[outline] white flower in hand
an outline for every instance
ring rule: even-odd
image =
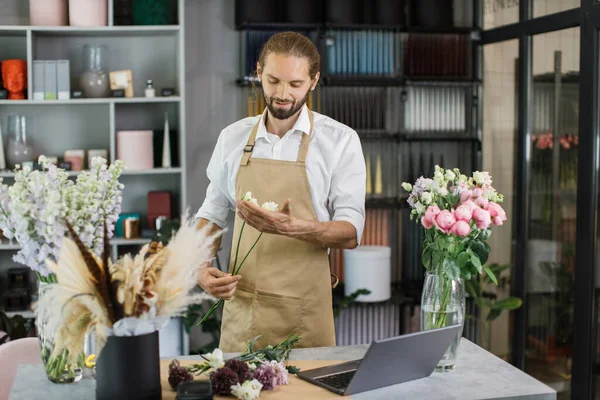
[[[258,206],[258,202],[256,198],[253,198],[251,192],[249,191],[243,196],[242,200],[251,202],[257,206]]]
[[[223,354],[221,350],[217,348],[212,353],[208,353],[204,355],[203,354],[203,358],[207,360],[207,364],[214,369],[216,369],[220,368],[224,366]]]
[[[275,212],[279,211],[279,207],[278,204],[272,201],[268,201],[268,202],[263,203],[261,207],[266,210]]]

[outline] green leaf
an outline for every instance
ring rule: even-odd
[[[440,265],[442,256],[440,252],[436,251],[433,252],[432,263],[432,268],[435,269]]]
[[[496,278],[494,274],[487,265],[484,265],[483,268],[486,272],[487,274],[493,282],[497,285],[498,283]]]
[[[501,315],[502,311],[502,310],[492,308],[489,313],[487,317],[487,321],[492,321],[499,317]]]
[[[300,368],[297,367],[292,365],[287,365],[286,368],[290,374],[296,374],[301,371]]]
[[[492,304],[491,308],[495,309],[504,310],[513,310],[517,309],[522,306],[522,301],[520,298],[514,297],[511,297],[504,299]]]
[[[481,273],[482,271],[482,265],[480,260],[476,254],[471,254],[470,260],[471,264],[475,267],[478,273]]]
[[[478,256],[481,263],[481,264],[485,264],[487,262],[489,254],[489,251],[484,242],[477,240],[472,243],[471,248],[474,253]]]
[[[466,282],[467,281],[471,279],[471,272],[467,270],[463,272],[463,278]]]
[[[483,229],[479,235],[479,237],[482,241],[486,242],[485,241],[489,240],[489,239],[491,235],[491,230],[489,229],[485,229],[484,231]]]
[[[431,262],[432,250],[431,246],[427,245],[424,249],[423,251],[422,258],[422,262],[425,268],[428,270],[431,268]]]
[[[449,279],[455,280],[459,278],[460,274],[460,269],[458,264],[456,260],[452,258],[444,258],[443,265],[443,269],[446,273]]]
[[[478,293],[478,289],[473,280],[466,280],[465,283],[466,290],[473,298],[477,298],[479,297]]]
[[[468,262],[470,258],[469,254],[466,252],[462,252],[458,254],[457,260],[459,265],[461,269],[465,267],[465,266]]]

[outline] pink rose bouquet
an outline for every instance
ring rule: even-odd
[[[459,169],[445,170],[436,165],[433,178],[420,177],[414,184],[402,183],[403,188],[409,193],[408,202],[411,208],[411,219],[416,219],[425,229],[426,237],[423,249],[422,261],[428,271],[442,275],[452,280],[460,279],[469,280],[485,271],[495,283],[496,281],[494,274],[486,265],[490,250],[489,241],[492,226],[501,226],[508,217],[501,205],[503,198],[492,186],[492,178],[488,172],[474,172],[471,177],[461,174]]]

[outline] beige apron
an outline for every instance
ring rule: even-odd
[[[276,345],[292,333],[302,336],[296,347],[312,347],[335,346],[335,338],[329,261],[327,249],[298,239],[264,233],[238,273],[242,276],[233,298],[225,303],[222,320],[221,336],[219,348],[225,352],[244,351],[248,342],[258,335],[262,335],[254,348],[261,348],[269,344]],[[292,214],[299,219],[317,221],[306,171],[305,161],[311,137],[304,132],[296,162],[251,158],[260,120],[253,128],[243,154],[236,182],[236,198],[240,200],[248,190],[262,204],[267,201],[273,201],[281,207],[286,199],[291,199]],[[238,264],[242,260],[259,235],[258,231],[246,224],[239,247]],[[232,274],[237,242],[243,222],[236,214],[229,270]],[[313,123],[313,113],[309,111],[311,131]]]

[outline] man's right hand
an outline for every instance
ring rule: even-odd
[[[219,299],[229,300],[232,298],[237,286],[237,284],[241,278],[241,275],[232,276],[214,267],[205,267],[200,269],[198,280],[198,285],[207,293]]]

